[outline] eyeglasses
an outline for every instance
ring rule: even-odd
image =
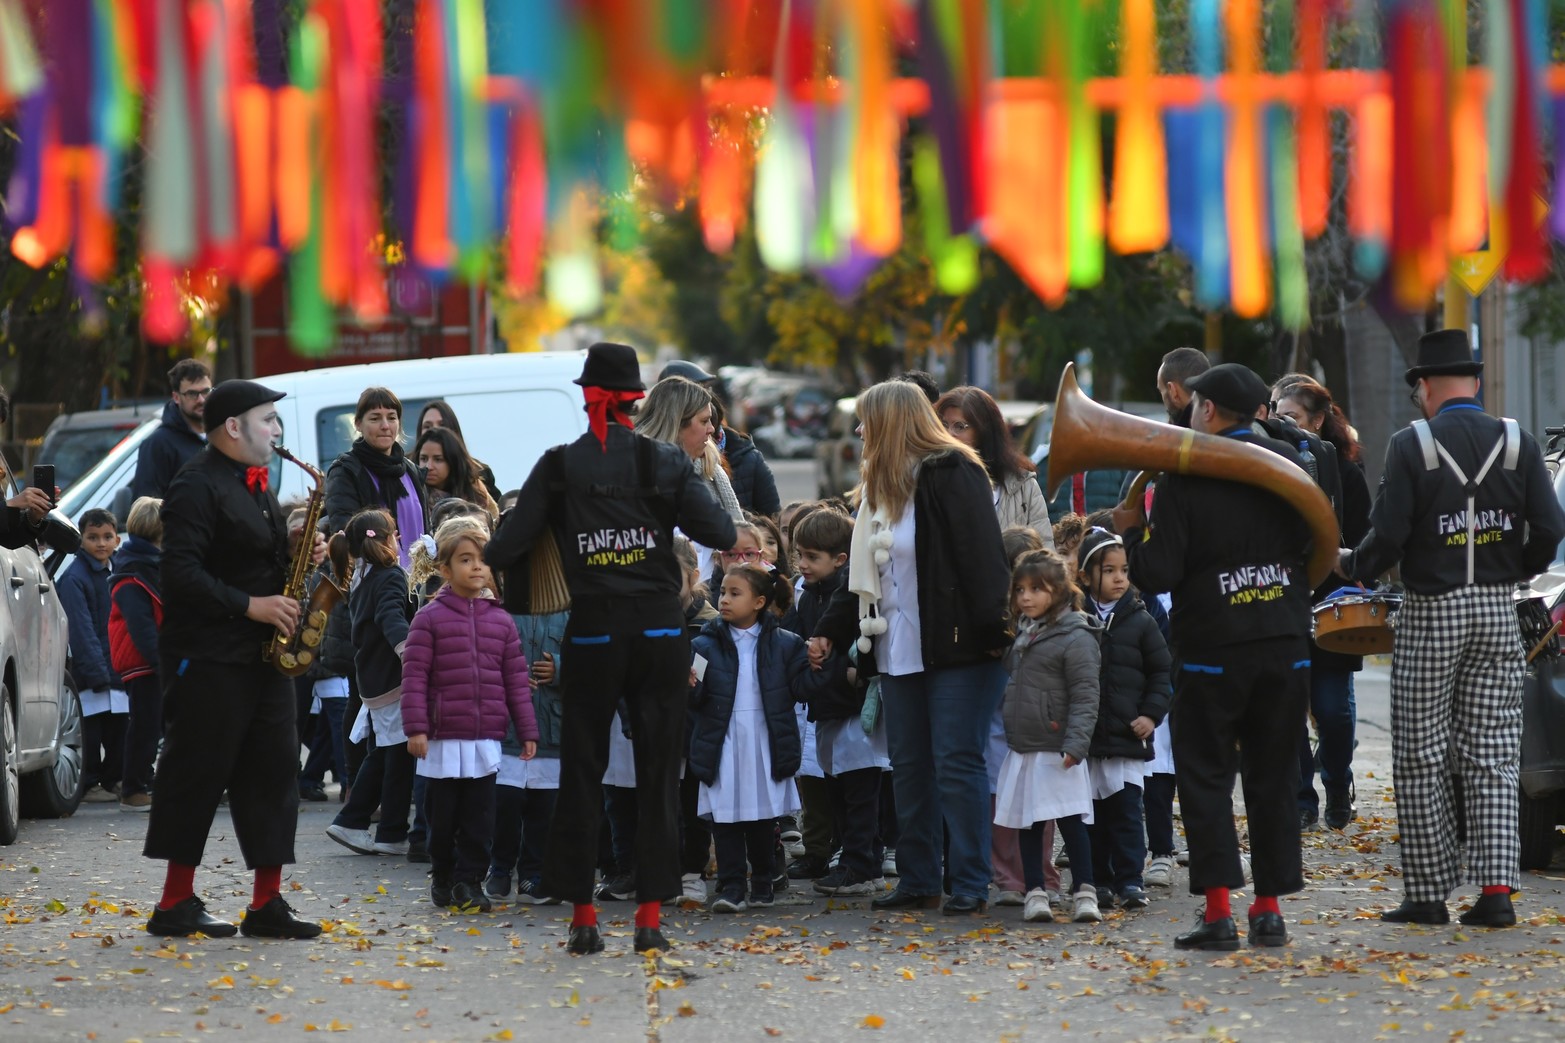
[[[947,431],[954,435],[964,434],[972,429],[972,425],[964,421],[948,422],[944,425]]]
[[[179,391],[178,394],[183,398],[194,401],[206,398],[212,393],[213,389],[211,386],[204,388]]]
[[[720,556],[723,560],[734,561],[740,560],[747,561],[760,561],[763,553],[759,550],[747,550],[743,551],[729,550],[721,552]]]
[[[1420,393],[1420,385],[1416,383],[1409,394],[1409,400],[1415,408],[1421,408]]]

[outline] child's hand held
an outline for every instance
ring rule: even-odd
[[[537,743],[534,741],[527,741],[522,743],[520,758],[525,761],[533,759],[537,751]]]
[[[428,737],[425,735],[408,736],[407,743],[407,748],[409,753],[416,758],[421,759],[426,758],[428,751]]]

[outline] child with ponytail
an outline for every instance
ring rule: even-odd
[[[746,561],[729,567],[722,580],[718,615],[692,643],[695,659],[691,705],[693,724],[687,771],[699,781],[698,814],[711,825],[716,847],[719,892],[711,911],[736,914],[750,907],[769,907],[774,903],[774,836],[776,819],[800,810],[793,778],[801,763],[800,735],[794,705],[809,694],[810,677],[804,640],[779,627],[777,611],[791,602],[792,582],[773,567]],[[747,903],[746,862],[750,873]]]
[[[402,674],[402,713],[410,754],[417,759],[417,774],[428,779],[426,795],[433,905],[487,913],[492,907],[482,885],[488,867],[495,820],[496,781],[509,722],[521,742],[521,759],[534,757],[539,736],[531,695],[528,669],[514,621],[492,594],[493,579],[482,557],[488,529],[474,518],[453,518],[436,530],[434,564],[445,584],[417,614],[409,630]],[[420,560],[429,554],[423,541],[413,549]],[[429,564],[415,561],[415,576]]]

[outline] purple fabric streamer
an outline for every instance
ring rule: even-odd
[[[816,270],[823,283],[841,300],[847,302],[855,296],[883,259],[869,251],[855,238],[849,242],[847,251],[841,260]]]
[[[21,100],[18,105],[18,132],[19,140],[16,162],[8,185],[5,212],[0,218],[7,232],[31,225],[38,215],[44,128],[50,93],[47,83],[44,88]]]
[[[927,118],[936,140],[945,188],[950,234],[956,235],[966,232],[973,226],[971,170],[966,159],[971,149],[958,102],[959,89],[952,76],[950,64],[941,44],[941,36],[934,20],[933,0],[920,0],[917,13],[917,61],[920,74],[929,85],[930,105]]]
[[[1565,169],[1565,140],[1565,97],[1554,97],[1553,102],[1553,112],[1556,177],[1554,199],[1550,215],[1550,228],[1554,238],[1565,241],[1565,177],[1557,173]]]
[[[49,14],[45,22],[45,49],[46,75],[56,114],[55,124],[59,145],[66,147],[84,147],[92,144],[92,122],[90,116],[90,92],[93,81],[93,48],[91,0],[51,0]]]
[[[274,91],[289,84],[283,39],[279,0],[252,0],[252,20],[257,79],[260,84]]]

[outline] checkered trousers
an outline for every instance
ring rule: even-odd
[[[1465,815],[1469,879],[1473,884],[1519,887],[1518,780],[1522,719],[1521,698],[1525,666],[1510,584],[1466,586],[1436,597],[1409,593],[1396,617],[1391,690],[1393,762],[1406,898],[1413,901],[1444,901],[1461,880],[1452,778],[1461,776]]]

